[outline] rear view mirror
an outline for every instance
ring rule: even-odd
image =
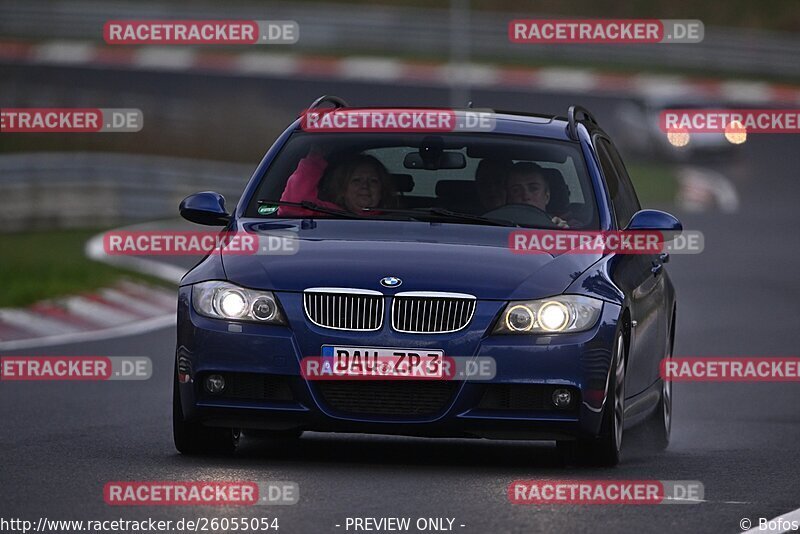
[[[466,157],[460,152],[450,152],[442,151],[437,153],[433,153],[426,157],[418,152],[411,152],[406,155],[403,163],[405,168],[412,169],[424,169],[428,170],[447,169],[462,169],[466,167]]]

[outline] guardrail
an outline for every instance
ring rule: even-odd
[[[254,19],[295,20],[300,24],[300,41],[295,45],[279,47],[279,51],[356,51],[360,54],[410,54],[423,59],[434,51],[447,51],[451,44],[451,12],[445,9],[315,3],[262,2],[249,7],[225,5],[199,6],[181,3],[121,2],[34,0],[5,0],[0,6],[0,35],[36,39],[102,39],[103,24],[109,19]],[[668,67],[765,75],[800,76],[800,63],[796,60],[800,47],[800,37],[786,33],[713,27],[705,27],[705,40],[699,44],[651,45],[557,45],[535,46],[510,43],[507,37],[507,23],[514,18],[548,18],[553,16],[539,13],[482,12],[472,12],[468,28],[458,32],[469,36],[472,59],[487,60],[578,61],[588,64],[595,62],[636,65],[655,64]]]
[[[98,227],[176,217],[179,202],[187,195],[203,190],[215,190],[226,196],[228,209],[234,207],[254,169],[251,165],[177,158],[97,153],[24,153],[0,156],[0,233],[30,229]]]

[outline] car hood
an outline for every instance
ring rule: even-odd
[[[430,291],[468,293],[478,298],[503,300],[540,298],[561,293],[601,256],[594,254],[514,254],[509,247],[509,235],[515,228],[476,225],[391,221],[305,219],[280,221],[246,220],[239,222],[239,230],[264,235],[290,235],[295,239],[296,253],[237,255],[223,252],[223,264],[227,278],[232,282],[246,287],[279,291],[302,291],[311,287],[340,287],[378,290],[386,294],[408,291]],[[381,287],[380,280],[390,276],[403,280],[399,286],[391,288]]]

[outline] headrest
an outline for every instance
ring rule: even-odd
[[[410,192],[414,189],[415,183],[412,175],[409,174],[393,173],[391,175],[395,188],[397,192],[405,193]]]
[[[547,206],[548,213],[558,214],[568,211],[570,199],[570,192],[562,173],[557,169],[551,168],[547,168],[542,171],[543,175],[549,186],[550,190],[550,200]]]
[[[471,199],[477,197],[477,190],[476,183],[471,180],[440,180],[436,185],[435,190],[437,197],[452,199]]]

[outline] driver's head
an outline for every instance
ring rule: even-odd
[[[506,183],[513,164],[511,160],[495,158],[485,158],[480,161],[476,169],[475,178],[478,195],[483,208],[488,211],[498,208],[506,204]]]
[[[534,206],[544,211],[550,200],[550,189],[541,167],[533,163],[527,162],[518,162],[512,167],[507,184],[507,204],[526,204]]]

